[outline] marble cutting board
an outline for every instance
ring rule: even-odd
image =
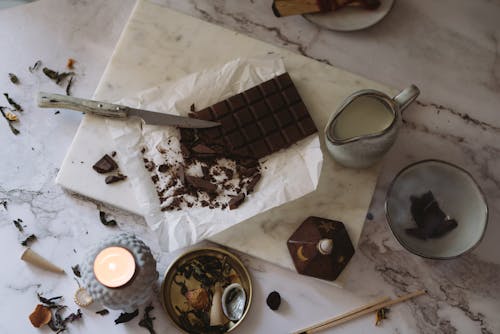
[[[210,66],[219,65],[238,57],[255,56],[271,53],[279,54],[302,96],[320,133],[324,155],[324,161],[318,189],[309,195],[258,215],[210,238],[215,242],[296,271],[286,248],[286,240],[306,217],[313,215],[343,221],[355,246],[358,242],[378,176],[379,166],[363,170],[346,169],[335,163],[328,155],[323,144],[323,130],[330,115],[344,98],[356,90],[368,88],[378,89],[392,95],[395,90],[340,69],[248,37],[241,34],[185,15],[146,1],[139,0],[136,5],[108,64],[94,95],[95,100],[115,101],[161,83],[177,79]],[[129,183],[123,182],[110,186],[104,184],[102,177],[93,171],[91,167],[103,154],[112,152],[114,148],[104,123],[96,116],[86,115],[81,123],[57,177],[56,182],[66,189],[140,215],[140,210]],[[349,265],[340,278],[348,277]]]

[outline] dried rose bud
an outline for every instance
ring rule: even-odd
[[[185,296],[188,302],[194,309],[201,310],[205,310],[208,308],[209,304],[209,297],[207,291],[203,288],[200,288],[192,290],[186,292]]]

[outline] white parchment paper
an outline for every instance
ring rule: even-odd
[[[262,178],[253,193],[249,195],[241,206],[234,210],[210,209],[206,207],[190,208],[179,211],[160,211],[160,203],[150,173],[145,169],[141,149],[147,146],[148,158],[160,165],[164,159],[154,148],[168,141],[178,142],[179,132],[175,127],[147,125],[138,120],[122,121],[107,119],[107,126],[115,143],[121,170],[128,176],[127,182],[132,182],[135,196],[141,207],[148,225],[159,233],[160,243],[164,250],[171,251],[194,243],[224,230],[257,214],[298,198],[314,190],[318,183],[323,159],[317,134],[308,137],[286,149],[275,153],[261,159],[262,169]],[[268,55],[260,58],[236,59],[224,65],[189,75],[175,82],[157,86],[130,97],[126,97],[118,102],[132,107],[173,114],[185,115],[189,113],[191,104],[195,104],[197,111],[243,91],[286,71],[282,60],[276,56]]]

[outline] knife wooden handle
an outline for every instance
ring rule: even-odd
[[[39,92],[37,98],[37,103],[40,108],[54,108],[69,109],[108,117],[121,118],[127,117],[126,107],[114,104],[84,99],[58,94]]]

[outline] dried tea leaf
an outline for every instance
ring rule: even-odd
[[[104,316],[110,313],[109,312],[107,309],[103,309],[98,311],[95,312],[95,313],[100,315],[103,316]]]
[[[120,314],[118,318],[114,320],[115,324],[118,324],[127,322],[131,320],[136,317],[139,313],[139,311],[137,308],[135,311],[131,313],[127,313],[125,312]]]
[[[29,68],[28,69],[30,73],[32,73],[37,70],[40,66],[42,62],[40,61],[42,60],[37,60],[33,66],[29,66]]]
[[[1,202],[0,200],[0,205],[2,205],[6,211],[7,209],[7,201],[6,200],[2,200]]]
[[[388,308],[382,308],[378,310],[377,309],[376,317],[376,321],[375,325],[378,326],[382,323],[383,320],[388,318],[387,315],[389,313],[390,309]]]
[[[120,173],[116,174],[118,175],[110,175],[105,178],[105,182],[106,184],[110,184],[125,180],[127,177],[127,176]]]
[[[11,73],[8,73],[10,81],[14,84],[18,84],[19,83],[19,79],[18,78],[15,74]]]
[[[4,111],[4,109],[7,107],[1,107],[0,105],[0,112],[2,115],[7,121],[10,129],[14,135],[18,135],[20,132],[19,130],[14,127],[11,120],[9,119]]]
[[[13,222],[16,228],[21,232],[23,232],[23,228],[21,224],[23,222],[22,220],[18,218],[19,219],[14,220]]]
[[[58,306],[60,305],[53,301],[55,300],[62,299],[62,296],[58,296],[50,298],[46,298],[41,295],[38,292],[37,294],[39,301],[47,306]]]
[[[8,93],[3,93],[8,103],[13,107],[15,111],[19,111],[21,112],[23,111],[22,107],[11,98],[9,97]]]
[[[25,240],[21,242],[21,245],[26,246],[27,246],[36,240],[37,240],[37,237],[33,234],[32,234],[28,236]]]
[[[102,224],[106,226],[113,227],[117,225],[117,222],[114,220],[109,220],[109,222],[106,218],[106,213],[104,211],[100,211],[99,214],[100,220]]]
[[[13,122],[18,121],[18,119],[17,115],[14,114],[10,112],[6,112],[5,117],[6,117],[8,121]]]
[[[79,265],[78,264],[76,265],[71,267],[72,270],[75,276],[81,278],[81,274]]]
[[[63,323],[65,324],[69,322],[70,323],[72,323],[74,321],[79,320],[81,319],[83,314],[82,315],[81,309],[77,309],[77,311],[76,313],[72,313],[68,315],[68,316],[63,319]]]
[[[146,307],[144,311],[144,315],[142,319],[140,320],[139,325],[140,326],[145,328],[148,329],[149,333],[152,334],[156,334],[156,333],[153,326],[153,320],[157,319],[156,318],[150,316],[150,312],[155,308],[150,304],[150,305]]]
[[[69,58],[67,62],[67,65],[66,65],[68,69],[72,69],[74,68],[74,64],[76,63],[75,59],[71,58]]]
[[[71,76],[67,84],[65,91],[67,96],[68,96],[72,95],[70,93],[71,86],[73,81],[73,76]]]
[[[44,67],[43,70],[42,70],[45,75],[56,82],[56,84],[59,84],[67,78],[67,77],[75,75],[75,73],[73,72],[62,72],[60,73],[56,71],[50,69],[46,67]]]

